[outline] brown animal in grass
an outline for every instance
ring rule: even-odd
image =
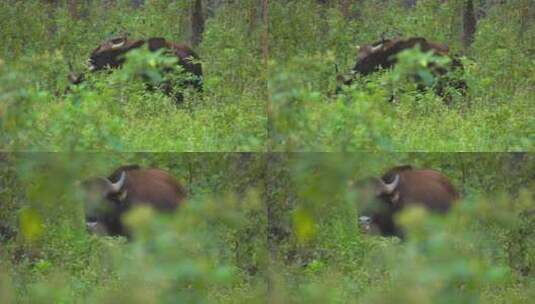
[[[415,169],[411,166],[400,166],[391,169],[380,178],[369,179],[360,183],[360,190],[364,192],[371,189],[374,191],[372,202],[367,207],[360,211],[359,223],[365,231],[376,231],[385,236],[394,236],[403,237],[404,233],[402,229],[395,223],[394,219],[395,215],[410,205],[419,205],[431,212],[440,213],[447,213],[451,208],[460,198],[459,193],[447,177],[438,171],[430,169]]]
[[[131,236],[121,221],[121,216],[136,206],[145,205],[153,207],[156,211],[167,213],[174,212],[187,198],[187,192],[177,179],[164,170],[154,168],[144,169],[136,165],[119,167],[108,178],[100,177],[85,181],[83,185],[86,195],[86,222],[89,230],[98,230],[110,235]]]
[[[129,39],[125,36],[105,41],[92,51],[88,60],[88,68],[89,72],[94,72],[109,69],[116,69],[122,67],[126,60],[125,55],[132,50],[146,46],[150,52],[155,52],[164,48],[166,54],[174,56],[178,59],[178,63],[183,69],[185,73],[188,73],[191,79],[186,80],[179,83],[179,87],[185,87],[189,86],[201,91],[203,86],[202,81],[203,75],[201,63],[198,62],[199,57],[188,45],[172,42],[160,37],[155,37],[147,39]],[[71,72],[69,79],[70,83],[76,85],[84,81],[84,73],[77,75]],[[168,95],[173,94],[173,87],[174,83],[167,81],[161,85],[162,90]],[[183,96],[181,92],[175,92],[174,96],[177,102],[183,101]],[[170,73],[174,69],[165,69],[163,73]],[[151,85],[148,89],[152,89]]]
[[[420,47],[422,52],[431,52],[435,55],[448,57],[452,60],[449,65],[445,67],[440,67],[430,63],[427,67],[438,80],[435,86],[435,92],[440,96],[446,97],[448,103],[451,98],[446,92],[446,87],[452,87],[460,91],[462,95],[466,94],[467,86],[465,81],[448,77],[449,73],[454,71],[463,70],[463,65],[458,59],[449,55],[449,49],[446,45],[439,43],[431,42],[424,38],[420,37],[412,37],[405,39],[383,39],[377,42],[357,47],[356,63],[351,71],[351,77],[347,78],[342,75],[337,75],[337,80],[339,84],[337,88],[337,92],[341,92],[341,85],[349,85],[353,83],[358,74],[364,77],[383,69],[389,69],[396,65],[398,61],[397,56],[403,51],[417,47]],[[418,90],[424,90],[426,86],[418,75],[413,75],[413,79],[418,85]]]

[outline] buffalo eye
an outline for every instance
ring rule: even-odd
[[[116,38],[114,39],[113,39],[110,41],[114,44],[118,44],[123,42],[125,40],[122,38]]]

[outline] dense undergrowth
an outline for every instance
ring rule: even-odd
[[[534,187],[533,156],[526,154],[481,153],[475,154],[441,153],[387,154],[358,153],[340,154],[305,153],[282,156],[276,161],[281,165],[273,170],[279,185],[271,196],[272,210],[275,220],[269,223],[271,234],[270,251],[276,252],[270,275],[274,286],[272,294],[277,303],[531,303],[535,281]],[[433,168],[445,173],[462,193],[462,199],[446,217],[429,214],[422,209],[408,209],[397,220],[407,229],[407,240],[366,235],[360,232],[357,221],[359,208],[363,203],[359,194],[348,182],[372,176],[380,176],[388,168],[402,164],[411,164],[419,168]]]
[[[535,25],[531,23],[523,24],[521,16],[528,4],[523,0],[494,5],[478,22],[475,40],[468,50],[463,52],[460,37],[460,18],[458,13],[463,1],[418,1],[416,8],[406,9],[397,2],[366,1],[352,6],[352,18],[344,19],[336,5],[326,8],[312,1],[274,2],[271,11],[271,60],[268,85],[271,97],[270,146],[277,151],[480,151],[533,151],[535,83],[534,63]],[[377,41],[384,31],[389,38],[401,33],[403,37],[420,36],[433,41],[446,43],[453,54],[461,54],[465,72],[464,78],[469,88],[467,96],[454,96],[452,104],[448,105],[432,92],[419,92],[414,85],[400,76],[411,72],[409,64],[401,64],[392,71],[375,74],[359,81],[336,96],[336,64],[342,73],[348,73],[356,59],[355,46]],[[414,55],[413,62],[424,62],[425,55]],[[388,102],[393,93],[395,104]]]
[[[159,91],[149,92],[135,76],[147,66],[139,63],[151,58],[140,57],[137,62],[129,62],[121,75],[95,74],[82,86],[65,94],[70,62],[78,73],[87,68],[85,63],[91,51],[103,41],[126,32],[133,38],[162,37],[175,42],[188,42],[189,1],[157,1],[133,10],[128,0],[105,3],[81,4],[81,17],[72,19],[67,5],[61,5],[51,13],[40,1],[3,1],[1,5],[0,34],[3,42],[0,51],[0,124],[2,129],[0,148],[10,150],[63,151],[70,150],[97,151],[110,150],[135,151],[263,151],[267,132],[265,111],[266,97],[265,73],[260,59],[259,42],[261,27],[252,30],[247,21],[249,3],[220,5],[207,20],[202,42],[196,51],[201,57],[204,73],[204,94],[186,93],[185,103],[176,107],[172,99]]]
[[[491,4],[479,18],[474,43],[465,51],[461,51],[459,10],[463,1],[420,1],[410,10],[392,1],[352,1],[350,17],[341,16],[337,1],[269,1],[269,65],[267,71],[261,60],[261,1],[206,1],[206,26],[201,44],[194,49],[203,59],[204,93],[186,90],[184,103],[178,105],[161,91],[147,91],[139,75],[157,75],[154,68],[168,59],[149,52],[132,52],[122,70],[88,75],[85,83],[66,92],[69,63],[80,73],[89,53],[104,39],[127,32],[134,38],[161,36],[176,42],[188,41],[191,1],[149,1],[135,9],[130,1],[78,1],[79,15],[74,19],[68,1],[60,1],[54,10],[39,0],[0,2],[0,151],[14,151],[0,154],[0,303],[434,303],[531,303],[535,297],[535,161],[534,148],[535,108],[535,26],[520,21],[527,1],[477,1]],[[133,231],[133,239],[91,235],[86,231],[81,180],[104,175],[125,164],[162,168],[178,179],[188,191],[188,200],[173,214],[158,214],[150,208],[135,208],[122,219]],[[368,235],[360,232],[357,222],[364,195],[348,185],[362,179],[379,176],[389,168],[405,164],[442,171],[460,191],[462,199],[447,216],[437,216],[420,209],[408,209],[396,219],[408,231],[406,240]],[[450,105],[430,91],[420,92],[406,77],[431,57],[417,52],[406,52],[396,68],[359,79],[336,95],[336,68],[347,73],[355,60],[354,45],[376,41],[383,31],[388,35],[421,36],[448,44],[452,52],[461,54],[469,89],[466,97],[453,93]],[[522,151],[518,153],[411,153],[407,151]],[[269,153],[202,153],[197,151],[260,151]],[[109,151],[172,152],[168,153],[118,153]],[[270,153],[273,151],[318,151],[307,153]],[[318,153],[322,151],[361,151],[352,153]]]
[[[5,189],[0,195],[2,206],[0,213],[1,232],[0,247],[0,303],[100,303],[104,302],[155,303],[185,302],[192,303],[218,302],[222,303],[253,302],[265,296],[266,239],[265,234],[266,220],[260,199],[263,187],[261,176],[265,165],[261,155],[243,154],[121,154],[60,154],[31,153],[27,154],[3,154],[0,188]],[[123,219],[135,232],[134,242],[128,242],[125,238],[100,237],[88,234],[85,227],[80,189],[75,186],[77,181],[96,176],[106,176],[117,167],[126,163],[165,169],[178,178],[188,190],[189,199],[174,215],[159,215],[149,208],[135,209]],[[12,235],[6,240],[7,228]]]
[[[472,154],[446,153],[404,154],[340,153],[272,154],[267,156],[260,154],[64,154],[24,153],[1,155],[0,208],[0,299],[1,303],[22,302],[94,303],[124,301],[135,303],[163,303],[181,301],[199,303],[431,303],[530,303],[535,285],[534,158],[528,153],[480,153]],[[166,169],[187,187],[190,199],[173,215],[159,215],[150,209],[135,209],[122,219],[134,230],[134,240],[88,235],[84,225],[83,204],[77,182],[86,178],[105,175],[121,164],[135,164]],[[358,193],[348,182],[382,174],[390,166],[410,164],[420,168],[434,168],[446,174],[462,194],[462,199],[448,216],[436,216],[419,209],[410,209],[398,218],[407,231],[407,240],[362,234],[356,221],[362,202]]]

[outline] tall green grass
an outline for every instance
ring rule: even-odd
[[[262,155],[246,154],[146,154],[74,153],[24,153],[2,155],[2,168],[7,168],[0,177],[1,194],[0,228],[10,227],[16,235],[8,239],[0,238],[0,302],[5,303],[77,303],[94,303],[122,301],[137,303],[162,303],[175,302],[206,303],[210,302],[227,303],[260,301],[266,292],[264,276],[266,260],[265,230],[266,218],[260,200],[263,188],[262,175],[265,164]],[[135,209],[122,219],[135,233],[134,241],[130,242],[121,237],[102,237],[88,234],[85,228],[81,190],[75,186],[79,181],[96,176],[106,176],[118,166],[133,163],[146,167],[157,167],[169,171],[187,188],[189,196],[187,201],[176,213],[161,215],[148,208]]]
[[[460,20],[457,13],[462,1],[441,3],[434,1],[419,1],[415,9],[407,9],[393,2],[383,3],[368,1],[353,5],[354,18],[346,21],[335,6],[322,7],[313,1],[290,1],[286,3],[273,3],[271,11],[271,47],[272,51],[268,85],[271,97],[270,146],[278,151],[533,151],[535,123],[534,90],[535,83],[532,50],[535,27],[531,23],[525,26],[523,39],[518,38],[521,31],[521,12],[526,6],[526,2],[520,1],[495,6],[479,21],[475,41],[466,53],[460,46]],[[340,67],[341,72],[348,72],[356,61],[355,45],[376,42],[383,31],[392,36],[400,32],[406,37],[421,36],[433,41],[446,43],[454,54],[463,54],[464,76],[469,88],[467,97],[456,96],[452,104],[448,105],[432,92],[420,92],[409,82],[398,79],[400,75],[411,73],[410,65],[401,63],[395,70],[375,74],[360,81],[340,94],[335,95],[336,79],[335,64]],[[395,104],[388,102],[393,93]]]
[[[533,245],[535,241],[533,212],[534,202],[533,156],[527,154],[481,153],[300,153],[279,157],[279,166],[273,170],[274,180],[284,181],[274,188],[271,214],[280,214],[268,224],[274,233],[269,244],[270,251],[275,251],[269,278],[272,287],[272,298],[282,303],[529,303],[533,295],[535,251]],[[462,194],[462,198],[447,216],[433,215],[420,208],[407,209],[396,218],[408,233],[405,241],[361,233],[357,221],[360,207],[366,204],[357,190],[347,185],[352,181],[382,175],[389,167],[409,163],[419,168],[434,168],[446,174]]]
[[[0,48],[1,144],[2,149],[13,150],[63,151],[67,150],[82,151],[260,151],[264,149],[267,118],[265,114],[266,96],[265,73],[260,59],[259,38],[261,27],[251,30],[247,21],[248,5],[221,4],[207,21],[202,43],[196,50],[202,59],[204,74],[204,94],[186,93],[185,103],[176,107],[171,98],[158,91],[150,92],[144,90],[143,83],[127,74],[139,72],[133,67],[126,67],[122,77],[100,73],[91,76],[88,82],[66,94],[69,61],[79,73],[85,69],[84,63],[93,49],[108,37],[126,32],[133,38],[157,36],[177,42],[188,42],[189,1],[150,2],[138,9],[133,9],[127,0],[110,3],[80,4],[81,17],[75,20],[68,14],[68,5],[61,5],[50,14],[40,1],[8,1],[0,4],[2,10],[0,25],[3,44]]]

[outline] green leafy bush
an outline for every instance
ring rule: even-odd
[[[262,172],[265,164],[261,155],[241,154],[214,155],[210,154],[68,154],[25,153],[9,155],[1,162],[13,171],[2,176],[2,185],[10,184],[3,195],[10,207],[6,209],[2,199],[1,219],[6,219],[12,228],[18,231],[15,237],[2,242],[0,248],[0,263],[2,270],[0,285],[4,302],[107,302],[120,300],[139,303],[184,301],[191,302],[211,302],[256,301],[265,295],[265,266],[267,257],[265,239],[266,218],[263,212],[260,197],[263,185]],[[100,237],[88,234],[85,229],[82,194],[75,184],[83,179],[107,174],[117,166],[126,163],[137,163],[145,167],[154,166],[168,170],[188,188],[189,200],[174,214],[157,214],[150,208],[133,209],[123,220],[134,232],[134,242],[127,242],[124,238]]]
[[[288,170],[275,170],[276,179],[288,180],[271,191],[282,194],[272,208],[284,211],[283,215],[270,222],[269,226],[286,227],[287,234],[273,240],[270,246],[277,249],[275,266],[269,278],[275,286],[273,292],[281,302],[368,303],[528,303],[534,284],[532,243],[535,239],[533,231],[534,181],[530,172],[533,168],[533,156],[528,154],[483,153],[477,154],[437,153],[336,153],[320,154],[308,153],[304,154],[291,154],[279,159],[278,166],[292,168]],[[406,209],[397,219],[407,230],[407,240],[362,234],[357,222],[359,209],[364,203],[359,192],[348,185],[348,181],[380,175],[393,165],[411,164],[421,168],[435,168],[445,173],[462,193],[463,198],[447,216],[432,215],[421,209]]]
[[[263,151],[267,132],[265,73],[262,68],[258,39],[261,27],[251,30],[245,18],[249,12],[238,4],[221,4],[207,21],[202,43],[197,51],[202,59],[204,75],[204,93],[199,94],[187,89],[184,105],[175,106],[173,99],[159,90],[147,91],[143,80],[159,83],[164,75],[156,72],[156,67],[172,64],[156,53],[140,52],[129,54],[130,59],[124,68],[111,74],[99,73],[88,75],[88,82],[66,93],[69,62],[77,72],[86,70],[84,63],[92,50],[108,37],[128,32],[133,38],[163,37],[176,42],[185,42],[188,34],[189,1],[148,2],[136,10],[126,1],[79,4],[80,17],[74,18],[69,14],[68,5],[62,3],[54,9],[37,1],[8,1],[0,4],[2,36],[4,43],[0,49],[0,70],[2,103],[0,112],[2,131],[0,147],[7,150],[60,151],[107,151],[111,150],[136,151]]]
[[[274,150],[298,151],[373,151],[377,150],[406,151],[532,151],[533,147],[534,108],[531,101],[535,98],[532,90],[534,78],[531,51],[533,43],[533,24],[522,22],[521,12],[525,12],[526,1],[491,6],[486,15],[479,20],[474,44],[467,51],[461,50],[459,35],[461,30],[459,11],[463,1],[438,2],[434,1],[418,1],[416,8],[408,9],[397,2],[364,1],[350,5],[350,17],[342,17],[339,5],[318,5],[316,1],[290,1],[286,3],[274,3],[271,12],[271,59],[269,84],[272,112],[270,116],[271,144]],[[363,77],[339,96],[335,94],[336,64],[342,73],[349,72],[356,59],[354,46],[378,42],[381,33],[386,33],[386,38],[392,38],[401,33],[403,37],[424,37],[431,41],[448,44],[451,54],[463,54],[464,75],[451,75],[449,81],[466,80],[468,87],[466,97],[454,90],[448,90],[446,95],[452,96],[453,103],[430,92],[420,93],[407,76],[416,74],[432,85],[436,80],[421,66],[422,61],[437,61],[428,55],[409,52],[400,56],[400,63],[392,70]],[[393,92],[395,104],[389,103]],[[522,32],[525,39],[517,39]]]

